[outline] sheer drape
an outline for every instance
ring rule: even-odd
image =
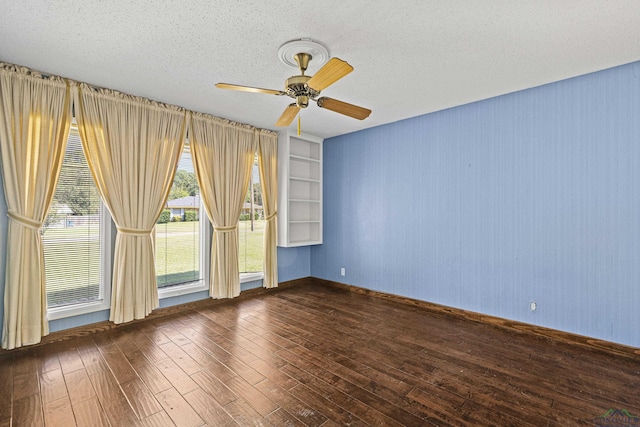
[[[194,165],[205,210],[214,228],[211,250],[210,295],[214,298],[231,298],[240,295],[240,288],[238,258],[238,226],[239,218],[249,183],[254,156],[257,146],[254,128],[201,114],[192,113],[190,128],[190,143]]]
[[[277,201],[278,197],[277,188],[277,150],[278,139],[277,134],[269,131],[262,130],[258,132],[259,140],[258,155],[264,213],[266,221],[264,232],[264,247],[263,268],[264,274],[263,285],[266,288],[278,287],[277,260]]]
[[[41,337],[48,334],[46,291],[44,272],[44,255],[40,231],[52,201],[63,160],[71,118],[71,97],[68,83],[57,77],[46,78],[25,68],[21,68],[0,63],[0,148],[2,157],[3,182],[9,217],[4,300],[4,314],[2,340],[2,348],[9,349],[40,342]]]
[[[185,110],[170,106],[104,89],[96,89],[81,83],[75,92],[75,109],[78,126],[86,158],[102,199],[109,210],[118,229],[114,254],[110,321],[120,323],[143,318],[158,306],[158,298],[152,232],[156,222],[166,202],[184,144],[187,123]]]

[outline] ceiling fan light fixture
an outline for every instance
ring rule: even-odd
[[[297,39],[291,40],[281,45],[278,51],[278,58],[286,65],[298,69],[299,67],[296,58],[296,54],[305,53],[310,55],[314,67],[320,67],[326,63],[329,59],[329,52],[327,48],[319,42],[313,40],[309,38],[301,38]]]
[[[301,95],[296,97],[296,105],[301,108],[305,108],[308,106],[309,102],[309,96],[303,95]]]

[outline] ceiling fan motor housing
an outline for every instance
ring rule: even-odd
[[[311,77],[303,75],[299,75],[297,76],[293,76],[286,80],[285,89],[286,94],[292,98],[296,99],[296,103],[299,108],[307,108],[310,99],[314,99],[321,93],[309,87],[306,84]]]

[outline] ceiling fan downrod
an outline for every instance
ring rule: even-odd
[[[309,61],[313,58],[311,54],[305,53],[298,53],[294,55],[294,57],[297,63],[301,73],[304,77],[306,71],[308,67]]]

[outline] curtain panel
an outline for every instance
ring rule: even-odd
[[[53,198],[61,167],[72,117],[70,83],[59,77],[47,77],[26,68],[0,63],[0,151],[2,155],[3,182],[9,217],[8,228],[2,340],[2,348],[9,349],[40,342],[42,337],[48,334],[47,308],[43,245],[40,232]]]
[[[190,143],[195,172],[200,186],[202,199],[206,213],[214,228],[211,248],[210,295],[214,298],[231,298],[240,295],[238,247],[238,228],[239,218],[249,183],[254,157],[257,147],[255,128],[200,113],[192,113],[190,125]]]
[[[117,227],[117,233],[114,255],[110,320],[117,324],[146,317],[151,311],[159,306],[152,234],[157,220],[166,202],[184,144],[187,128],[187,112],[182,108],[171,106],[105,89],[98,89],[82,83],[74,90],[76,119],[86,158],[99,192]]]
[[[257,131],[259,139],[258,155],[260,176],[261,182],[264,213],[266,222],[264,232],[264,245],[263,268],[264,274],[263,283],[263,287],[268,288],[278,287],[277,256],[277,209],[278,191],[277,160],[278,138],[277,133],[265,130]]]

